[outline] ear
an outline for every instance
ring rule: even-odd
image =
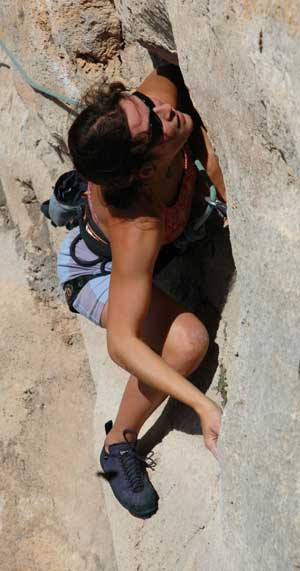
[[[148,162],[142,166],[139,171],[138,177],[142,180],[150,178],[154,175],[155,167],[153,163],[152,162]]]

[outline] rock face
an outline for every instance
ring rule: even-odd
[[[179,62],[189,90],[219,156],[228,191],[230,238],[238,276],[223,311],[216,339],[220,351],[212,387],[229,384],[221,437],[221,475],[206,451],[199,447],[198,426],[186,410],[171,403],[157,422],[152,444],[160,441],[160,429],[165,438],[157,447],[160,463],[155,483],[161,494],[161,511],[145,525],[128,519],[107,493],[107,506],[117,565],[120,570],[176,570],[268,571],[300,568],[299,475],[300,471],[299,312],[299,230],[300,98],[299,8],[296,2],[197,0],[162,0],[150,3],[143,0],[115,0],[115,7],[107,0],[74,2],[70,0],[27,2],[25,11],[18,0],[4,0],[0,8],[0,35],[34,80],[77,99],[89,84],[104,77],[121,78],[133,88],[151,68],[151,56]],[[55,278],[40,272],[41,260],[38,245],[42,239],[38,214],[30,205],[30,191],[40,200],[48,198],[50,184],[69,164],[64,141],[71,118],[65,108],[31,90],[13,70],[4,55],[0,65],[2,126],[12,134],[0,143],[0,160],[3,191],[22,242],[27,244],[28,273],[40,276],[32,288],[45,304],[50,287],[55,287]],[[206,260],[206,254],[196,251],[164,276],[164,285],[195,305],[205,294],[215,309],[222,309],[226,289],[220,294],[222,280],[228,282],[230,272],[224,261],[230,257],[225,244],[220,242],[215,260]],[[97,390],[95,434],[109,411],[115,411],[125,377],[106,360],[104,336],[87,324],[81,325]],[[183,277],[175,292],[172,277],[180,271]],[[103,390],[102,377],[113,378],[111,385]],[[54,559],[39,568],[57,569]],[[52,233],[50,239],[54,249],[60,240]],[[87,562],[86,570],[96,571],[96,563]]]

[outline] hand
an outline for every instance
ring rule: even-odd
[[[221,422],[222,412],[221,408],[213,401],[206,396],[206,401],[199,414],[205,446],[210,450],[217,460],[219,459],[217,444],[218,436],[221,426]]]

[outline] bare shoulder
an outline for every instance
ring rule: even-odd
[[[155,262],[163,241],[164,230],[162,220],[158,217],[142,213],[134,218],[117,218],[110,222],[110,241],[112,250],[113,264],[113,268],[119,273],[127,273],[152,272]]]
[[[156,69],[148,76],[145,79],[138,88],[138,91],[140,91],[146,95],[155,97],[177,108],[179,93],[184,84],[182,76],[179,67],[175,65],[169,64],[170,65],[161,66]]]

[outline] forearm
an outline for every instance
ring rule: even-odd
[[[141,380],[146,384],[170,396],[191,407],[200,415],[204,410],[208,400],[199,389],[169,366],[166,362],[141,340],[135,337],[125,339],[112,342],[108,338],[108,346],[111,357],[117,364]]]

